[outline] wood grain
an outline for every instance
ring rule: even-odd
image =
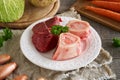
[[[102,24],[115,30],[120,32],[120,22],[115,21],[106,17],[101,16],[93,12],[89,11],[85,9],[84,10],[84,6],[89,5],[93,5],[89,2],[91,1],[83,0],[78,0],[73,4],[72,8],[73,6],[80,14],[85,16],[89,18]]]
[[[58,10],[60,5],[60,1],[58,0],[54,3],[48,6],[49,7],[42,8],[38,7],[40,8],[35,7],[28,2],[28,0],[26,0],[25,9],[24,13],[22,17],[23,18],[21,18],[17,21],[9,23],[0,23],[1,28],[2,27],[6,27],[6,26],[10,28],[13,28],[20,29],[28,27],[29,25],[38,20],[43,18],[48,17],[55,15]]]

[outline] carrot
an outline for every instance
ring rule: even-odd
[[[104,1],[92,1],[92,5],[93,4],[101,8],[103,8],[108,9],[113,11],[120,12],[120,3],[116,2],[112,2]]]
[[[120,0],[91,0],[92,1],[105,1],[116,2],[120,2]],[[90,1],[90,0],[89,0],[89,1]]]
[[[93,11],[93,12],[98,14],[109,18],[120,22],[120,13],[115,12],[105,9],[95,7],[89,6],[85,6],[85,9],[92,11]]]
[[[105,0],[106,1],[116,2],[120,2],[120,0]],[[103,1],[104,1],[104,0],[103,0]]]

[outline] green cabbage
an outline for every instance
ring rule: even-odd
[[[13,22],[20,19],[22,16],[24,12],[25,2],[25,0],[0,0],[0,22]]]

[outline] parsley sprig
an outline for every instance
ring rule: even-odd
[[[113,37],[113,45],[116,47],[120,47],[120,38],[115,37],[114,39]]]
[[[68,32],[68,27],[67,26],[55,25],[53,27],[52,25],[51,32],[52,34],[56,35],[60,35],[62,33]]]
[[[2,47],[5,40],[6,42],[7,40],[12,38],[12,34],[13,34],[11,30],[10,29],[6,27],[7,28],[3,29],[3,31],[0,36],[0,47]]]

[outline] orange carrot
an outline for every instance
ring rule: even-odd
[[[101,8],[103,8],[108,9],[113,11],[120,12],[120,3],[116,2],[112,2],[104,1],[92,1],[92,5],[93,4]]]
[[[120,2],[120,0],[104,0],[107,1],[116,2]]]
[[[100,8],[90,6],[86,6],[85,9],[92,11],[98,14],[109,18],[120,22],[120,13],[115,12],[108,10]]]
[[[92,1],[105,1],[116,2],[120,2],[120,0],[91,0]],[[89,0],[89,1],[90,1],[90,0]]]

